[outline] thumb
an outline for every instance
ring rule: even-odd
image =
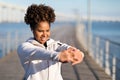
[[[74,59],[70,56],[68,56],[68,62],[72,62],[73,64],[74,60]]]

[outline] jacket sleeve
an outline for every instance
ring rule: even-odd
[[[49,51],[43,48],[36,46],[33,45],[29,43],[24,43],[18,47],[17,51],[20,58],[26,60],[30,59],[31,60],[53,60],[58,61],[57,54],[58,56],[59,52],[51,51]]]
[[[65,50],[66,50],[70,47],[72,47],[64,43],[62,43],[58,41],[57,42],[58,47],[56,51],[59,52]]]

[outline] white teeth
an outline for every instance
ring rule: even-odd
[[[43,39],[43,41],[47,39],[45,38],[41,38],[42,41]]]

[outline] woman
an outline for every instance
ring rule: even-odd
[[[33,4],[30,6],[29,6],[25,15],[25,20],[26,24],[30,25],[31,30],[33,34],[33,37],[29,39],[25,42],[21,44],[18,48],[18,54],[21,61],[21,63],[25,71],[25,80],[63,80],[61,74],[61,63],[71,62],[72,64],[73,65],[74,65],[81,62],[83,60],[84,54],[79,50],[66,44],[62,43],[58,41],[56,41],[50,38],[50,24],[55,21],[55,15],[54,11],[50,6],[46,6],[42,4],[39,5]]]

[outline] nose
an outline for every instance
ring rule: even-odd
[[[46,32],[42,32],[44,33],[41,35],[45,37],[47,34]]]

